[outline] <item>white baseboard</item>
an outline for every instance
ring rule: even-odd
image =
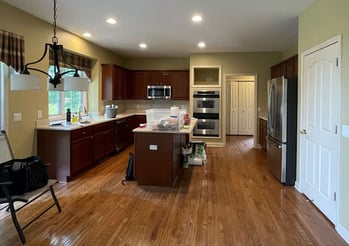
[[[349,231],[340,224],[337,224],[336,227],[336,229],[339,234],[346,242],[347,243],[349,244]]]

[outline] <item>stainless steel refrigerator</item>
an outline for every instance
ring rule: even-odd
[[[267,130],[268,134],[267,139],[267,161],[268,167],[272,174],[282,183],[289,185],[294,185],[296,178],[296,155],[297,133],[297,80],[292,78],[279,77],[268,81],[268,125]]]

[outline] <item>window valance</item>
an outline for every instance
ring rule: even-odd
[[[2,30],[0,30],[0,60],[9,66],[13,67],[16,71],[21,72],[23,69],[25,64],[24,49],[24,37],[20,35],[6,31]]]
[[[92,63],[91,59],[75,54],[74,54],[70,52],[64,51],[64,54],[66,62],[73,65],[74,66],[79,70],[85,71],[86,74],[90,79],[91,77]],[[49,58],[50,60],[50,65],[52,65],[54,64],[53,55],[52,51],[50,50]],[[64,64],[63,61],[59,60],[59,65],[62,67],[66,67],[67,64]]]

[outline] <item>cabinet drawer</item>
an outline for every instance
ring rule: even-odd
[[[105,131],[109,129],[114,128],[114,121],[111,121],[107,122],[99,124],[93,126],[93,132],[95,133]]]
[[[92,127],[82,127],[84,128],[74,130],[72,131],[71,136],[72,140],[74,140],[88,136],[90,136],[92,133]]]

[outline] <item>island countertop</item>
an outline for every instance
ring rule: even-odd
[[[144,127],[139,127],[134,129],[133,132],[136,133],[162,133],[185,134],[190,134],[193,130],[197,122],[197,119],[195,118],[191,118],[190,124],[188,128],[182,128],[178,130],[163,130],[155,129]]]

